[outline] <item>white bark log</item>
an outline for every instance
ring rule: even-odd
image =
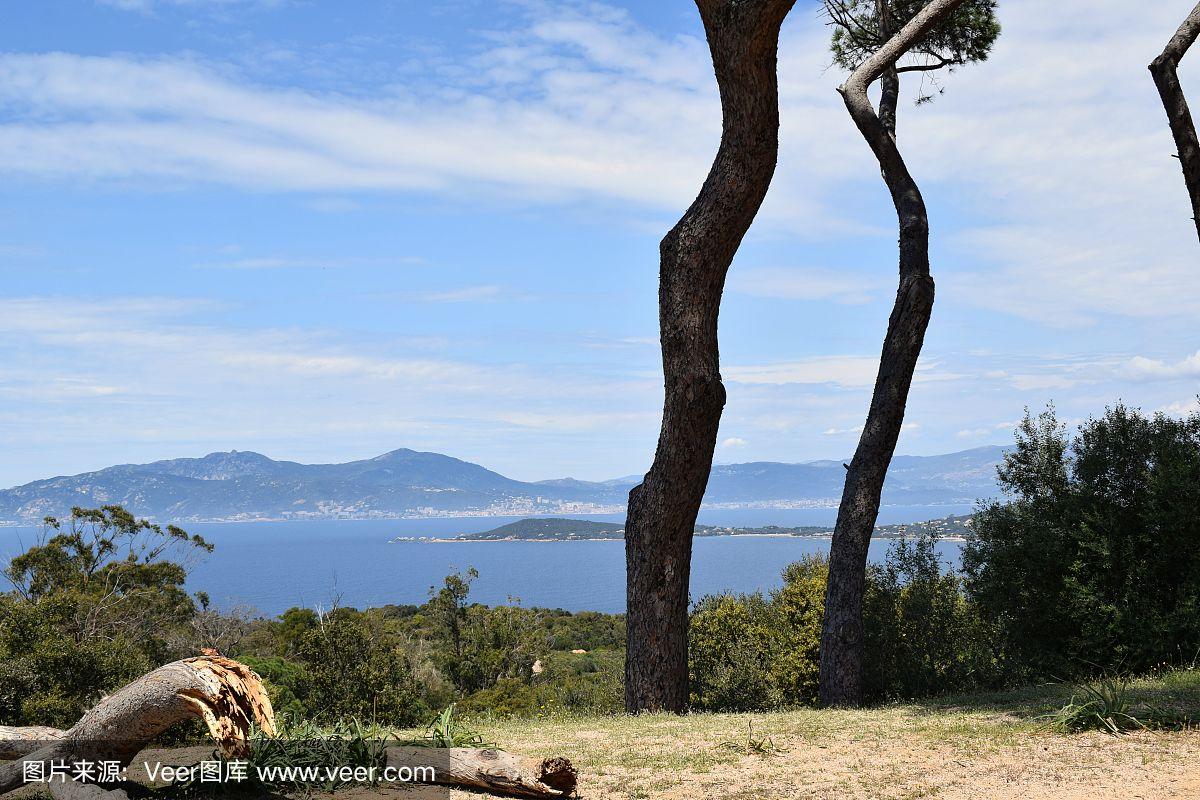
[[[68,731],[41,728],[1,730],[0,752],[15,752],[20,760],[0,766],[0,795],[24,784],[24,762],[118,761],[126,767],[137,753],[170,727],[197,716],[203,719],[213,739],[228,758],[248,755],[250,728],[255,723],[269,735],[274,735],[274,714],[260,678],[246,665],[223,657],[202,657],[173,662],[149,673],[102,700]],[[51,785],[52,793],[83,798],[94,792],[80,784]],[[41,746],[30,752],[27,744],[40,738]]]
[[[440,785],[462,786],[511,795],[530,797],[563,797],[571,795],[576,787],[577,773],[569,760],[559,757],[541,759],[521,756],[494,749],[402,747],[387,747],[387,765],[395,769],[406,768],[419,775],[416,770],[431,767],[436,778],[432,781]]]

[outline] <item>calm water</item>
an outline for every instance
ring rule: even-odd
[[[388,541],[395,536],[443,536],[491,529],[517,518],[454,518],[423,520],[194,524],[184,526],[215,544],[215,552],[191,568],[189,589],[206,591],[218,606],[247,605],[273,616],[292,606],[328,607],[340,598],[340,604],[362,608],[390,603],[420,603],[427,599],[429,588],[450,571],[475,567],[481,575],[472,590],[472,600],[495,605],[517,596],[524,605],[611,612],[624,611],[624,549],[621,541],[428,543]],[[724,591],[748,592],[778,587],[782,567],[807,554],[827,552],[828,540],[762,537],[708,537],[695,539],[692,578],[692,597]],[[702,512],[701,523],[730,525],[830,525],[836,512],[830,508],[797,510],[751,510]],[[969,506],[887,507],[881,513],[881,524],[916,521],[971,511]],[[0,560],[4,563],[35,538],[32,529],[0,528]],[[941,542],[938,550],[945,561],[956,564],[960,550],[957,542]],[[882,560],[889,544],[879,540],[871,545],[870,559]],[[617,516],[588,516],[601,521],[622,521]]]

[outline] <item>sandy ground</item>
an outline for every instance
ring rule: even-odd
[[[1029,706],[961,708],[913,705],[853,711],[801,710],[764,714],[696,714],[688,716],[589,717],[480,722],[479,732],[505,749],[533,756],[564,755],[580,769],[579,797],[589,800],[759,800],[803,799],[820,800],[903,800],[914,797],[972,800],[1183,800],[1200,800],[1200,730],[1164,732],[1141,731],[1119,737],[1099,733],[1063,734],[1050,731]],[[358,788],[302,796],[331,800],[423,800],[480,798],[482,794],[439,788]],[[139,758],[183,765],[207,758],[212,748],[145,752]]]
[[[1059,735],[1002,715],[954,714],[934,717],[909,708],[878,712],[793,712],[761,716],[720,715],[673,720],[665,718],[617,721],[597,729],[557,724],[542,737],[530,725],[519,732],[523,751],[540,754],[560,753],[574,759],[581,771],[580,796],[592,800],[659,798],[663,800],[873,799],[940,798],[1002,800],[1053,798],[1057,800],[1167,800],[1173,798],[1200,800],[1200,732],[1141,732],[1118,737],[1097,733]],[[750,723],[756,740],[770,739],[760,752],[748,746]],[[497,730],[510,742],[519,731]],[[472,795],[455,792],[456,799]]]

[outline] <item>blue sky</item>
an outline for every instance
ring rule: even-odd
[[[719,106],[694,6],[689,2],[328,2],[324,0],[45,0],[10,10],[0,36],[0,485],[132,462],[238,448],[301,461],[343,461],[401,447],[442,451],[526,480],[561,476],[600,479],[644,471],[653,453],[662,394],[656,331],[657,242],[698,191],[719,137]],[[1184,2],[1002,0],[1003,35],[991,60],[947,76],[933,105],[901,107],[901,143],[930,203],[938,302],[899,451],[923,455],[1006,441],[1023,408],[1054,401],[1065,419],[1080,420],[1115,400],[1176,414],[1195,408],[1200,375],[1200,254],[1165,119],[1145,67],[1191,6]],[[816,2],[799,2],[786,24],[781,47],[782,149],[775,184],[731,271],[721,322],[722,368],[729,390],[718,461],[794,461],[850,455],[865,408],[895,283],[895,220],[869,152],[842,108]],[[1200,57],[1181,72],[1200,94]]]

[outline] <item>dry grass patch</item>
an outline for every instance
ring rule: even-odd
[[[529,720],[475,720],[482,734],[504,747],[536,755],[562,754],[571,758],[581,770],[580,796],[590,800],[646,798],[681,800],[813,798],[904,800],[919,798],[1111,800],[1200,798],[1200,734],[1192,730],[1142,731],[1120,737],[1096,733],[1061,735],[1048,730],[1044,717],[1069,699],[1070,690],[1049,685],[1016,693],[949,698],[930,702],[857,710],[795,710],[772,713],[623,717],[557,717]],[[1141,700],[1200,718],[1200,673],[1193,671],[1134,682],[1133,689]]]

